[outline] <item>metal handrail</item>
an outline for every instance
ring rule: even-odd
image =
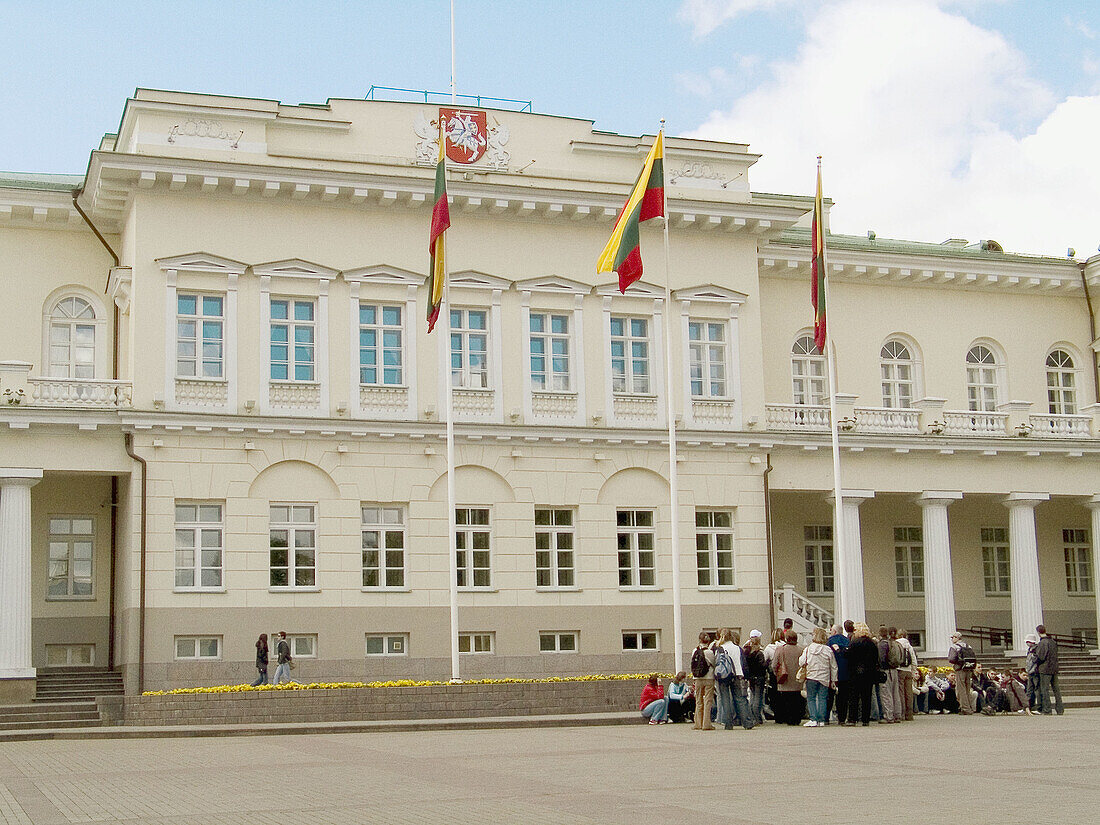
[[[394,92],[422,97],[424,103],[432,102],[429,98],[433,96],[441,102],[451,102],[452,97],[450,92],[442,92],[371,85],[364,99],[369,100],[378,100],[375,92]],[[515,111],[524,112],[532,112],[532,101],[467,94],[457,94],[453,96],[458,100],[472,102],[474,106],[483,107],[486,103],[513,104],[513,106],[495,107],[491,108],[506,108],[513,109],[516,105],[521,106]]]
[[[975,637],[979,640],[979,651],[984,653],[984,643],[987,639],[992,642],[994,636],[1003,639],[1005,647],[1012,647],[1012,628],[1003,628],[988,626],[972,626],[962,629],[963,635]],[[1060,647],[1084,650],[1088,648],[1087,640],[1062,634],[1047,633]]]

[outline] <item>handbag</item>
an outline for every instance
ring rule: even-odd
[[[288,662],[289,668],[292,670],[296,669],[296,664],[295,660],[291,659]]]
[[[798,682],[805,682],[807,678],[807,669],[806,665],[801,665],[798,669],[795,677]]]
[[[777,661],[775,669],[776,682],[780,685],[785,684],[789,678],[789,674],[785,660],[782,656],[777,656]]]

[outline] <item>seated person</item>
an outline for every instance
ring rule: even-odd
[[[652,674],[642,691],[639,703],[639,708],[643,717],[648,718],[650,726],[667,722],[667,701],[664,694],[664,690],[659,682],[657,674]]]
[[[955,690],[955,673],[949,673],[946,678],[930,674],[927,679],[929,686],[929,702],[930,712],[939,714],[948,713],[958,713],[959,705]]]
[[[929,700],[929,695],[930,689],[927,681],[926,672],[922,669],[918,669],[916,677],[914,680],[913,689],[916,707],[916,712],[926,714],[930,713]]]
[[[688,682],[686,672],[680,671],[669,684],[667,692],[668,708],[668,718],[670,722],[680,722],[693,719],[695,707],[694,687]]]

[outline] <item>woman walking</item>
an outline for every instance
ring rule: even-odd
[[[268,637],[266,633],[261,633],[255,645],[256,649],[256,658],[255,663],[259,674],[257,680],[250,685],[254,687],[266,684],[267,680],[268,658]]]
[[[814,630],[811,644],[806,647],[799,659],[799,666],[805,667],[806,679],[805,683],[809,720],[803,724],[808,727],[820,727],[828,724],[827,711],[827,698],[830,689],[834,689],[837,681],[837,663],[831,647],[827,643],[826,631],[819,627]]]

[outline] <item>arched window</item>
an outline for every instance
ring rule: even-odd
[[[793,400],[795,404],[810,405],[822,405],[825,400],[825,359],[816,347],[812,336],[805,335],[798,338],[792,348],[792,358]]]
[[[53,377],[91,379],[95,377],[96,346],[96,322],[95,311],[90,303],[79,297],[67,297],[56,303],[50,315],[49,344],[49,375]]]
[[[1076,402],[1075,366],[1072,358],[1068,352],[1057,348],[1051,352],[1046,359],[1048,403],[1050,414],[1067,415],[1077,414]]]
[[[966,356],[968,405],[969,411],[994,412],[998,404],[998,363],[994,353],[990,347],[981,344],[971,347]]]
[[[912,407],[914,388],[914,360],[909,348],[899,340],[891,340],[886,342],[880,351],[881,365],[882,406],[886,408],[908,409]]]

